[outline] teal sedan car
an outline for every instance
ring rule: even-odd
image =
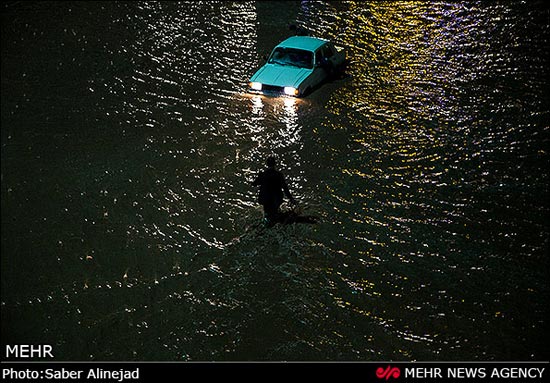
[[[343,70],[346,59],[345,49],[338,47],[328,40],[306,36],[294,36],[285,40],[275,47],[264,66],[259,69],[250,79],[247,90],[251,93],[270,95],[283,95],[295,97],[301,97],[307,95],[329,77]]]

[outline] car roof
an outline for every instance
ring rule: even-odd
[[[321,46],[325,44],[328,40],[321,39],[313,37],[303,36],[293,36],[281,42],[277,47],[290,48],[301,49],[311,51],[315,51]]]

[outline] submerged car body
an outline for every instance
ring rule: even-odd
[[[283,95],[298,97],[305,96],[329,77],[342,70],[346,60],[344,48],[336,47],[331,41],[307,36],[293,36],[283,41],[274,48],[265,65],[258,70],[250,79],[248,89],[249,93]]]

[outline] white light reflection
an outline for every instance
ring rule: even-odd
[[[284,105],[285,111],[289,112],[291,114],[296,115],[296,109],[297,99],[292,97],[288,97],[284,98]]]
[[[286,128],[282,134],[285,138],[288,144],[294,144],[300,140],[297,107],[298,101],[295,97],[284,97],[283,100],[283,112],[280,117],[281,120],[284,124]]]
[[[252,114],[258,116],[263,114],[263,110],[264,106],[262,99],[260,96],[253,96],[251,97],[252,107]]]
[[[302,100],[291,97],[268,97],[261,95],[247,95],[250,108],[250,117],[248,120],[247,128],[251,141],[255,143],[254,147],[247,155],[253,158],[261,157],[269,153],[296,153],[300,151],[302,145],[301,138],[301,126],[298,116],[298,106],[301,104]]]

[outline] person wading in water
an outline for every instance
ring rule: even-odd
[[[271,226],[276,222],[279,215],[279,208],[283,201],[283,191],[293,205],[296,203],[289,190],[283,174],[279,171],[275,169],[276,161],[274,157],[270,156],[266,161],[267,169],[261,171],[257,178],[251,183],[255,186],[259,186],[259,193],[258,202],[263,206],[266,223]]]

